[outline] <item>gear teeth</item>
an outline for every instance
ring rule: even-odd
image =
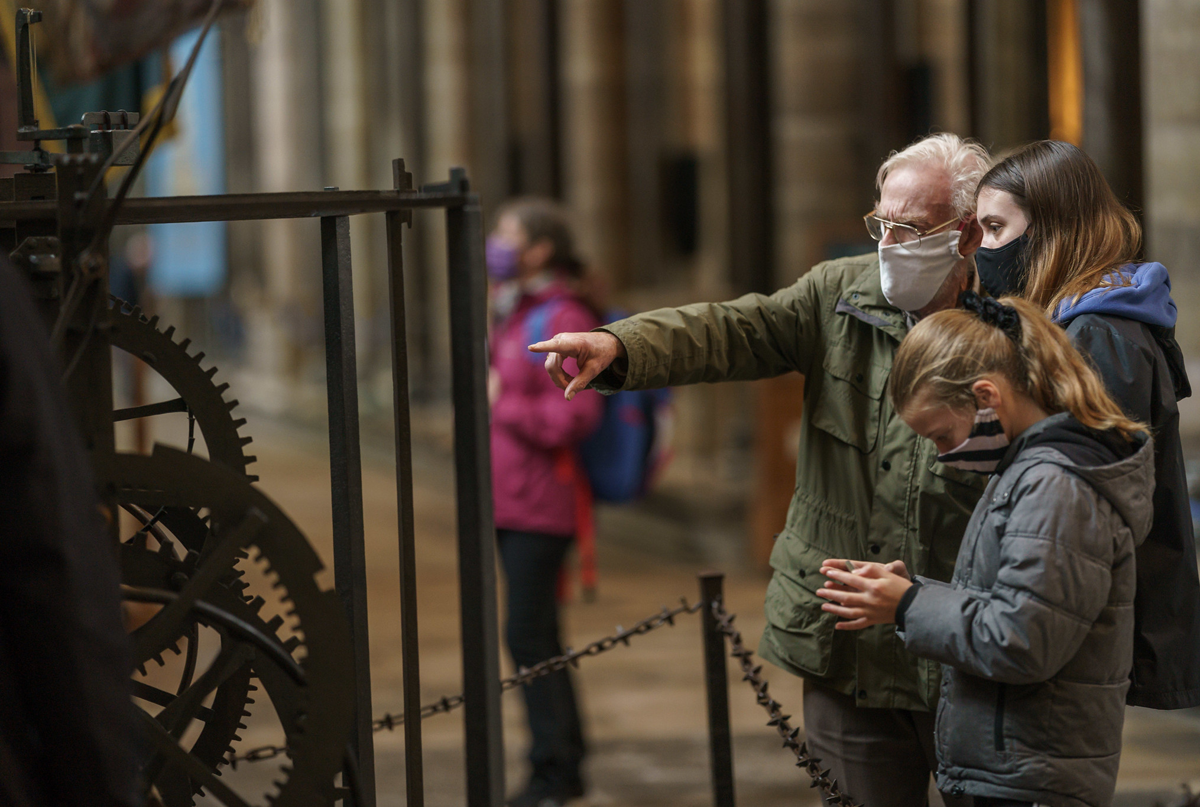
[[[216,387],[217,393],[223,395],[230,387],[230,383],[222,383]]]
[[[277,632],[279,628],[283,625],[284,619],[282,616],[277,614],[270,619],[266,624],[266,627],[273,633]]]
[[[239,401],[235,398],[234,400],[226,402],[226,406],[229,411],[231,411],[239,405]],[[242,420],[242,423],[245,423],[245,420]]]
[[[163,335],[169,338],[172,338],[175,332],[175,328],[173,325],[167,327],[165,331],[163,331]]]
[[[234,428],[239,429],[247,423],[247,419],[241,418],[233,421]],[[232,405],[236,406],[237,402],[235,400]]]
[[[137,671],[143,676],[147,675],[146,667],[142,664],[138,664],[136,667]]]
[[[161,667],[165,666],[165,661],[160,653],[153,655],[152,659]]]
[[[248,602],[248,606],[256,613],[265,605],[265,599],[260,596],[256,596]]]
[[[302,642],[299,636],[292,636],[283,643],[283,647],[289,654],[295,651],[295,649],[301,646]]]
[[[248,455],[244,458],[247,465],[248,465],[257,461],[257,457],[254,455]]]
[[[133,305],[129,312],[136,317],[142,317],[142,310],[140,305]]]
[[[245,446],[251,444],[253,441],[253,437],[249,436],[245,436],[240,438],[240,445]]]
[[[251,484],[259,482],[260,477],[257,475],[247,475],[247,479]]]
[[[211,379],[217,374],[218,370],[217,366],[214,366],[205,371],[206,376]]]
[[[158,315],[153,315],[155,316],[150,317],[148,321],[148,325],[156,328],[158,323],[160,319]]]
[[[191,339],[185,337],[182,341],[178,343],[180,348],[185,351],[187,350],[191,343]]]
[[[192,359],[193,361],[198,364],[202,361],[206,354],[202,351],[193,356]]]

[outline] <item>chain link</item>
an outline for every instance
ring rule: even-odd
[[[676,616],[695,613],[701,609],[702,603],[689,604],[686,598],[681,598],[680,605],[671,610],[664,606],[660,612],[627,628],[617,625],[615,633],[597,640],[577,651],[568,647],[563,654],[543,661],[529,668],[520,668],[517,673],[501,681],[501,691],[507,691],[525,685],[536,679],[570,667],[578,667],[580,658],[597,656],[620,646],[629,646],[631,637],[643,635],[665,625],[673,626]],[[288,752],[286,747],[267,745],[230,758],[230,765],[235,768],[239,762],[257,762],[273,759]],[[420,708],[420,716],[422,720],[438,714],[447,713],[463,705],[466,699],[464,694],[443,697]],[[405,716],[386,713],[372,722],[374,733],[385,730],[392,731],[404,724]]]
[[[761,675],[762,665],[754,665],[754,652],[745,647],[740,632],[732,626],[737,615],[728,613],[719,599],[712,602],[712,613],[717,623],[718,630],[728,638],[731,647],[730,655],[738,660],[743,672],[743,681],[749,682],[755,693],[758,704],[766,710],[770,718],[767,725],[775,728],[783,741],[783,746],[793,752],[797,759],[796,765],[807,773],[811,780],[811,787],[820,789],[826,803],[840,807],[859,807],[848,794],[841,790],[836,779],[829,779],[830,770],[820,768],[821,760],[810,753],[805,742],[799,741],[800,728],[790,726],[790,716],[783,713],[781,704],[768,694],[768,683]]]

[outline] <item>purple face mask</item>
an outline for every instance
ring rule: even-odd
[[[485,246],[485,254],[487,270],[489,277],[498,281],[510,280],[516,277],[518,272],[520,256],[520,249],[493,235],[487,238]]]

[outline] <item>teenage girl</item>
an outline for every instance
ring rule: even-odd
[[[993,475],[966,529],[951,584],[908,576],[902,564],[854,563],[833,559],[824,562],[826,610],[841,617],[840,630],[894,622],[907,650],[945,665],[935,727],[941,791],[974,796],[976,807],[1043,804],[1058,807],[1101,807],[1112,802],[1118,768],[1126,694],[1132,662],[1136,545],[1146,537],[1152,517],[1153,445],[1142,424],[1129,420],[1105,391],[1099,377],[1039,308],[1020,299],[982,300],[968,291],[962,309],[941,312],[918,322],[898,349],[889,388],[897,413],[917,432],[937,444],[940,462]]]
[[[1200,579],[1179,427],[1178,401],[1191,395],[1183,356],[1174,336],[1177,313],[1167,269],[1160,263],[1137,260],[1142,233],[1138,222],[1118,201],[1096,164],[1075,145],[1054,140],[1029,144],[992,168],[982,179],[977,192],[979,218],[985,237],[976,257],[981,282],[994,296],[1009,293],[1025,297],[1053,318],[1100,375],[1109,393],[1129,417],[1149,424],[1155,440],[1155,512],[1150,534],[1137,551],[1138,586],[1135,598],[1135,650],[1129,704],[1167,710],[1200,706]]]

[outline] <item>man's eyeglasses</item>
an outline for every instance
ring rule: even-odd
[[[863,217],[869,234],[874,241],[881,241],[884,237],[885,233],[890,230],[896,242],[909,249],[916,249],[920,244],[922,238],[934,233],[959,220],[957,216],[945,222],[925,230],[921,230],[912,225],[887,220],[877,217],[873,211]]]

